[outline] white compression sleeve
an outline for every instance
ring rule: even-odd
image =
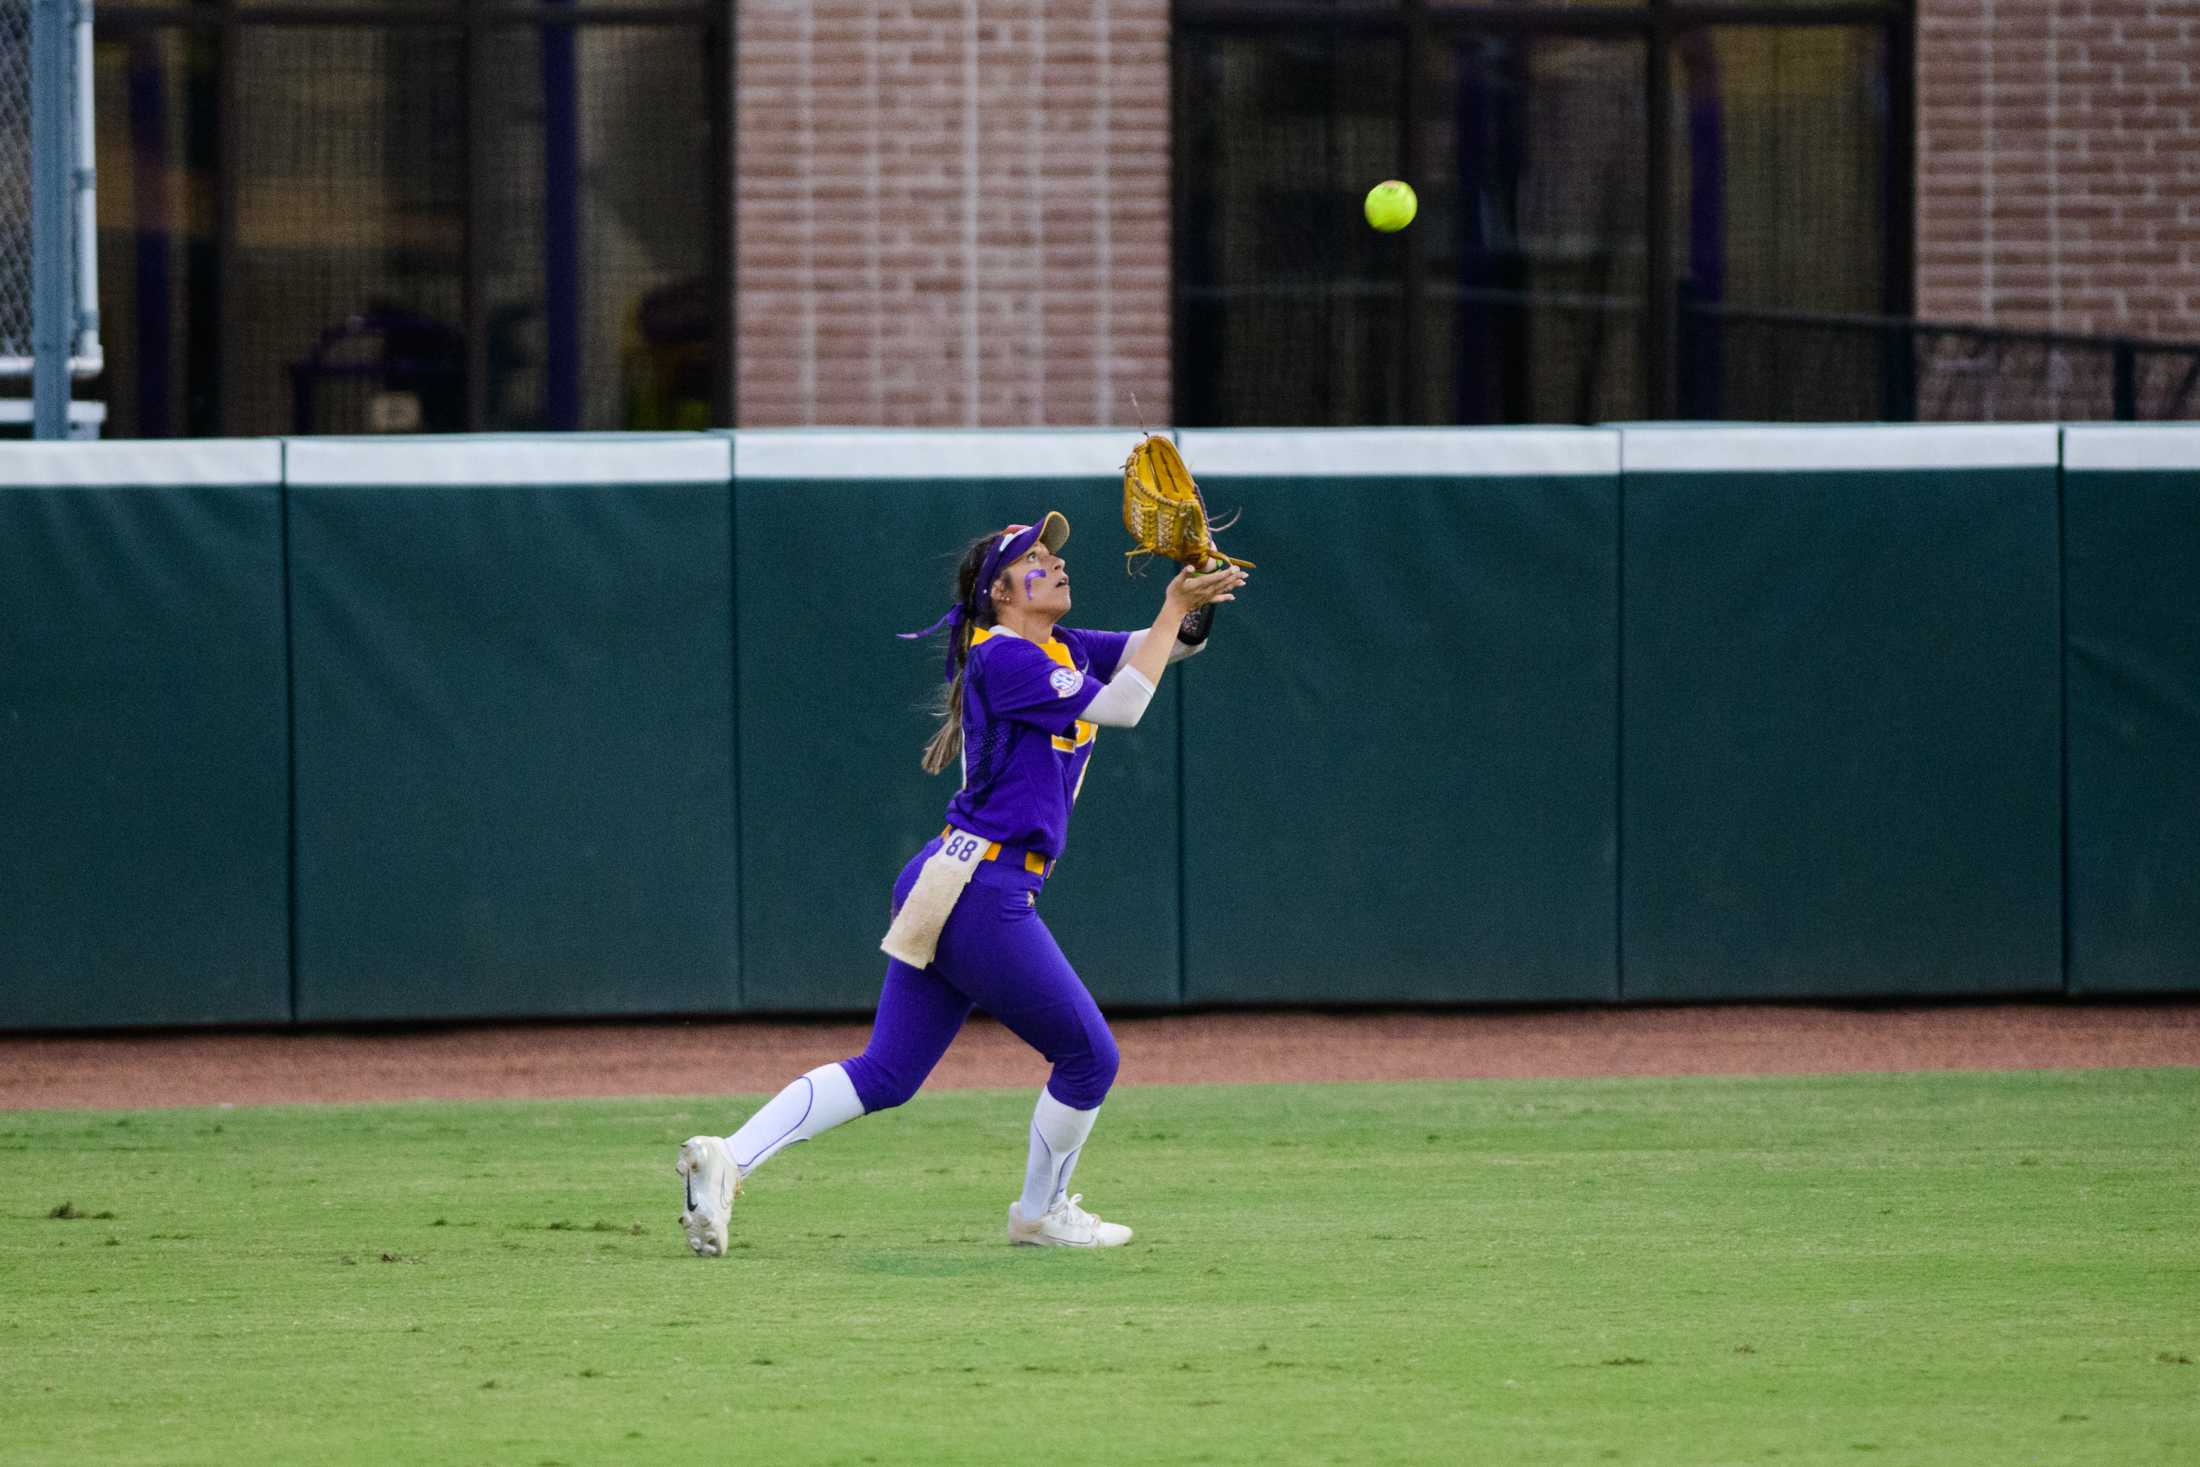
[[[1125,728],[1136,726],[1154,695],[1155,686],[1134,668],[1123,665],[1087,706],[1083,716],[1089,721],[1103,726]]]
[[[1131,633],[1118,665],[1127,666],[1133,659],[1151,628],[1142,628]],[[1202,652],[1208,644],[1204,641],[1194,646],[1186,646],[1182,641],[1173,641],[1168,660],[1171,665]]]
[[[1027,1221],[1043,1216],[1055,1199],[1065,1194],[1079,1155],[1096,1121],[1098,1109],[1078,1110],[1061,1103],[1042,1087],[1031,1125],[1026,1181],[1017,1208]]]
[[[745,1175],[787,1146],[812,1138],[865,1113],[848,1074],[839,1063],[819,1067],[796,1079],[754,1113],[726,1143],[739,1171]]]

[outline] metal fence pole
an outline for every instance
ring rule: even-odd
[[[2118,339],[2112,346],[2112,415],[2116,421],[2134,421],[2138,418],[2137,401],[2136,362],[2132,341]]]
[[[1878,331],[1882,393],[1881,416],[1885,422],[1917,422],[1917,372],[1918,334],[1907,321],[1890,323]]]
[[[71,358],[71,377],[94,377],[104,369],[104,356],[99,334],[95,146],[94,138],[92,0],[73,0],[70,33],[70,106],[74,114],[69,136],[72,153],[70,180],[74,219],[73,258],[74,280]]]
[[[709,32],[711,129],[713,166],[711,176],[712,293],[713,297],[711,422],[730,429],[738,424],[738,179],[737,72],[738,0],[723,0]]]
[[[1671,419],[1677,415],[1676,363],[1680,298],[1673,234],[1675,179],[1672,152],[1672,53],[1675,24],[1664,0],[1652,0],[1652,18],[1645,55],[1646,188],[1644,226],[1646,241],[1647,296],[1642,347],[1645,377],[1644,405],[1651,419]]]
[[[70,130],[68,126],[68,72],[73,49],[67,0],[32,0],[31,58],[33,434],[41,440],[67,437],[70,384],[71,311],[68,248]]]
[[[552,18],[538,26],[543,116],[542,196],[545,339],[544,427],[562,432],[582,428],[583,233],[580,174],[582,149],[579,115],[578,38],[575,27]],[[551,5],[570,9],[574,0],[550,0]]]

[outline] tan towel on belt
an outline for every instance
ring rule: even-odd
[[[918,969],[927,968],[935,958],[939,935],[991,842],[982,837],[951,829],[938,850],[928,859],[879,946],[886,954]]]

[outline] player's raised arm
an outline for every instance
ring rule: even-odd
[[[1177,634],[1185,619],[1200,608],[1234,600],[1234,592],[1247,582],[1247,572],[1233,565],[1205,574],[1186,567],[1170,582],[1153,625],[1134,634],[1124,648],[1123,658],[1107,686],[1088,704],[1084,715],[1097,725],[1119,727],[1135,727],[1151,699],[1166,668],[1175,657]]]
[[[1216,606],[1211,600],[1207,605],[1184,617],[1175,630],[1167,661],[1171,666],[1203,651],[1208,643]],[[1129,664],[1148,637],[1147,629],[1141,628],[1132,632],[1119,634],[1123,643],[1117,650],[1114,666],[1119,669]]]

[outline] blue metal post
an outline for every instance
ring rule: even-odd
[[[173,208],[169,185],[167,116],[169,112],[157,32],[136,35],[130,41],[127,95],[132,158],[136,314],[135,354],[137,359],[139,434],[144,438],[172,436],[170,355],[172,336],[170,273]]]
[[[582,283],[581,267],[580,160],[576,31],[572,25],[551,23],[540,26],[543,103],[543,175],[544,303],[546,328],[544,426],[553,430],[573,430],[581,427]]]
[[[32,0],[31,139],[32,143],[33,433],[39,440],[68,437],[72,311],[69,284],[68,219],[73,200],[68,184],[71,133],[68,124],[68,76],[72,59],[70,0]]]

